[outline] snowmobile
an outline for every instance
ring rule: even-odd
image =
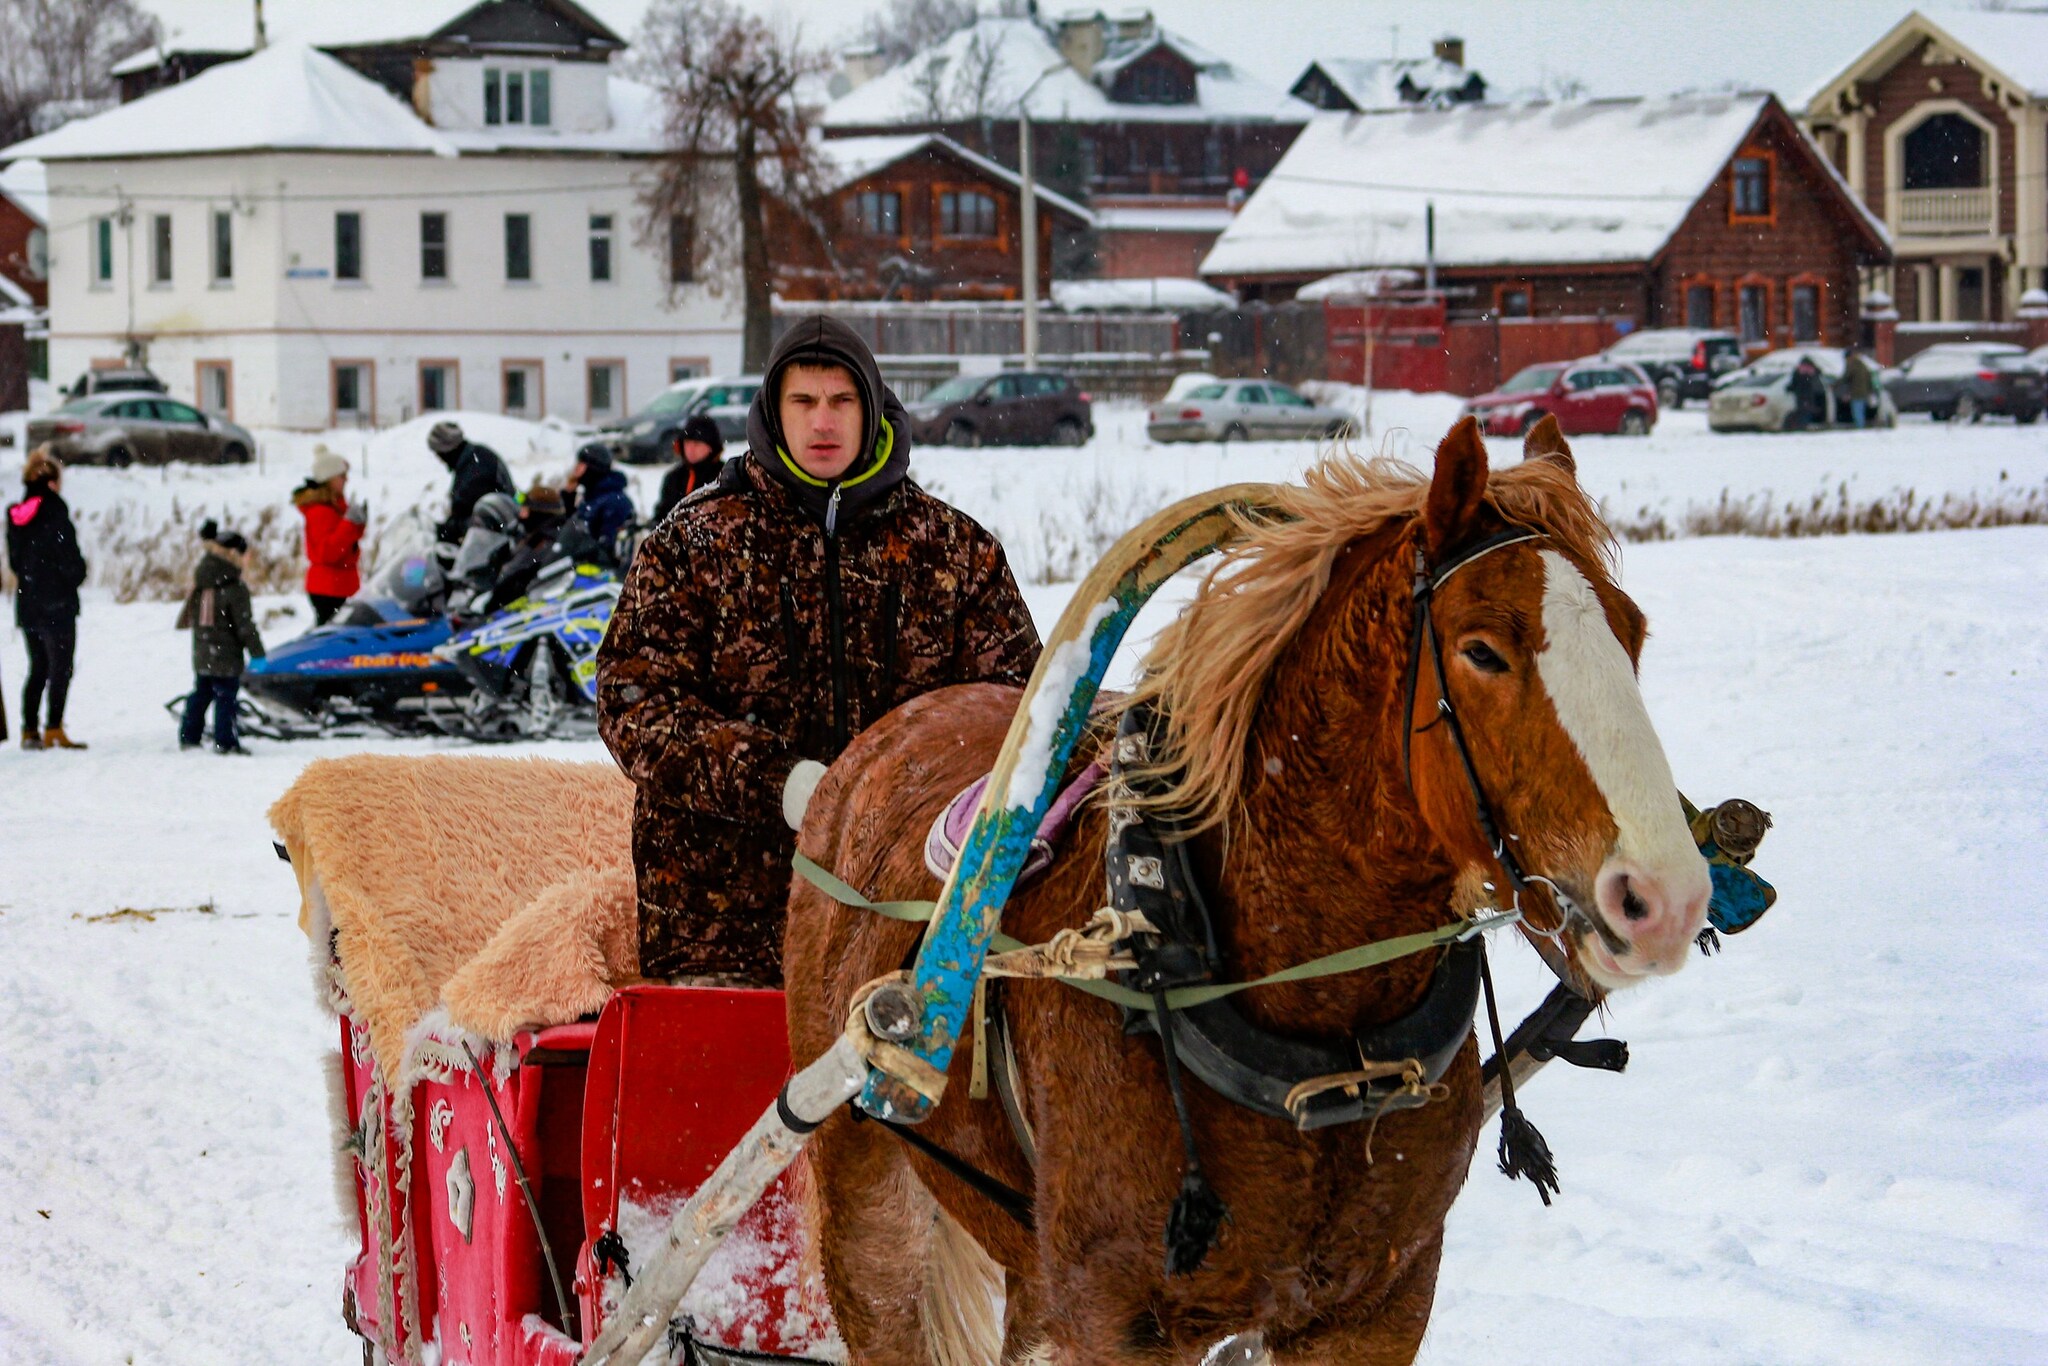
[[[623,586],[617,574],[597,564],[567,557],[546,568],[522,596],[479,625],[460,632],[433,651],[437,658],[458,668],[468,686],[458,702],[443,695],[429,709],[450,732],[481,740],[539,739],[559,734],[595,733],[596,654]]]

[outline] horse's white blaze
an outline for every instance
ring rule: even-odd
[[[1584,759],[1619,831],[1615,856],[1642,875],[1660,880],[1679,896],[1697,892],[1707,884],[1705,865],[1682,817],[1668,761],[1652,725],[1629,656],[1611,628],[1593,585],[1569,560],[1553,550],[1540,551],[1545,570],[1543,609],[1545,646],[1537,658],[1538,673],[1562,725]]]

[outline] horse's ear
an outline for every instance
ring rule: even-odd
[[[1564,438],[1554,414],[1545,414],[1525,436],[1523,450],[1524,459],[1550,458],[1575,476],[1576,464],[1569,447]]]
[[[1438,448],[1434,473],[1424,511],[1425,529],[1432,558],[1438,558],[1448,549],[1467,539],[1481,506],[1488,473],[1488,456],[1477,420],[1469,416],[1460,420],[1448,433]]]

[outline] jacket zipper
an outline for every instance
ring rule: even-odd
[[[832,697],[832,753],[835,758],[848,741],[848,683],[845,654],[845,637],[840,576],[840,554],[835,528],[842,490],[835,485],[827,505],[825,521],[825,560]]]

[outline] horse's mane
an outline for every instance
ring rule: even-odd
[[[1235,514],[1243,537],[1222,552],[1186,609],[1160,633],[1144,659],[1141,679],[1119,708],[1148,702],[1167,720],[1149,770],[1166,781],[1142,801],[1173,814],[1184,830],[1204,829],[1229,816],[1243,781],[1248,738],[1270,674],[1279,656],[1304,625],[1329,581],[1334,561],[1347,545],[1421,512],[1430,486],[1429,476],[1403,462],[1344,454],[1327,455],[1308,470],[1299,485],[1283,485],[1272,508]],[[1507,522],[1540,531],[1584,563],[1613,567],[1614,539],[1566,463],[1536,458],[1489,473],[1484,501]]]

